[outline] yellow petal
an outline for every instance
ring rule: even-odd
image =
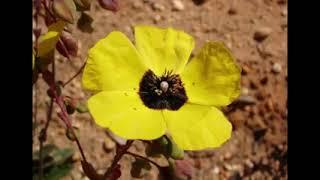
[[[167,123],[167,127],[174,141],[181,149],[188,150],[199,150],[209,148],[219,147],[221,145],[227,140],[229,139],[231,135],[232,127],[230,123],[226,118],[221,111],[214,107],[200,105],[190,104],[187,103],[183,106],[177,111],[164,111],[164,117]]]
[[[39,37],[38,52],[38,57],[42,57],[44,56],[55,48],[57,41],[58,43],[60,33],[62,32],[66,23],[63,21],[59,21],[53,24],[48,27],[48,32],[45,34]]]
[[[137,51],[130,41],[125,35],[120,32],[116,32],[116,31],[111,33],[106,37],[97,42],[95,46],[89,50],[88,58],[83,74],[82,83],[84,88],[93,91],[103,91],[101,90],[111,91],[115,90],[122,91],[138,91],[139,83],[144,73],[147,69],[147,67],[140,57]]]
[[[172,70],[176,73],[180,73],[184,68],[189,58],[191,52],[194,47],[194,41],[193,37],[181,31],[176,30],[171,28],[166,29],[162,29],[150,26],[135,26],[135,34],[136,46],[141,55],[148,61],[149,65],[154,72],[158,76],[163,74],[165,70]]]
[[[182,81],[186,90],[189,100],[189,102],[197,104],[219,106],[224,106],[230,104],[233,100],[239,96],[240,92],[240,75],[241,71],[240,67],[236,64],[234,59],[229,51],[225,47],[222,43],[218,42],[207,42],[198,55],[194,57],[184,70],[181,75]]]
[[[150,109],[144,106],[139,96],[136,92],[124,92],[116,91],[111,92],[103,91],[91,97],[88,101],[88,107],[90,112],[95,120],[96,123],[102,127],[108,128],[115,134],[123,138],[128,139],[144,139],[148,140],[157,138],[164,134],[166,129],[166,125],[162,115],[161,111],[155,110]]]

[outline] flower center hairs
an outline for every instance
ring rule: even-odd
[[[139,95],[145,106],[152,109],[162,110],[163,109],[174,110],[178,110],[188,99],[180,77],[178,74],[173,74],[172,71],[167,71],[160,77],[156,76],[153,71],[149,70],[145,72],[140,82]]]

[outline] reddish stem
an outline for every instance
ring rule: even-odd
[[[76,73],[75,75],[71,77],[68,81],[63,84],[63,88],[64,87],[68,84],[80,74],[84,68],[86,64],[86,62],[85,62]]]
[[[129,149],[133,142],[133,140],[128,140],[130,141],[127,141],[126,145],[122,146],[121,146],[117,144],[117,147],[116,154],[111,166],[110,167],[105,173],[104,175],[104,179],[108,179],[107,178],[114,170],[117,166],[118,162],[120,161],[122,157],[127,151]]]
[[[43,78],[50,88],[49,90],[50,90],[53,96],[54,101],[58,106],[61,110],[61,112],[57,114],[60,118],[66,125],[71,131],[72,134],[74,135],[76,143],[80,151],[82,157],[85,162],[86,162],[86,158],[83,151],[82,147],[76,135],[73,130],[72,126],[71,121],[67,112],[66,108],[64,104],[63,97],[59,95],[58,94],[56,88],[55,82],[51,75],[52,74],[50,71],[46,70],[47,71],[42,72],[43,76]]]
[[[152,161],[152,160],[137,154],[127,151],[126,154],[139,158],[149,162],[156,166],[158,169],[163,168],[161,166],[154,161]]]

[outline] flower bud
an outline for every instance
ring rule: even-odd
[[[79,134],[79,131],[76,129],[67,128],[66,130],[66,134],[67,138],[71,141],[76,141],[76,136],[80,135]]]
[[[56,48],[60,54],[67,58],[71,57],[69,55],[73,56],[77,56],[78,50],[78,43],[77,41],[70,33],[63,31],[60,36],[60,41],[57,42]]]
[[[183,159],[184,157],[184,151],[177,146],[174,141],[171,140],[168,146],[168,152],[171,158],[176,159]]]
[[[78,10],[83,11],[85,11],[90,10],[91,2],[91,0],[74,0],[75,3]]]
[[[63,20],[69,23],[73,24],[73,23],[75,19],[76,11],[76,7],[73,1],[74,0],[53,0],[53,10],[56,15],[57,16]]]
[[[88,112],[88,108],[87,108],[86,104],[82,103],[78,103],[76,107],[76,111],[79,113],[84,113]]]
[[[107,10],[109,10],[115,12],[119,10],[119,5],[118,0],[98,0],[99,3],[101,7]]]
[[[66,106],[67,113],[69,114],[73,114],[75,112],[76,108],[76,101],[70,97],[68,96],[64,96],[63,98],[65,106]]]

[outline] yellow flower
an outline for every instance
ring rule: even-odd
[[[63,30],[66,24],[64,21],[59,21],[53,24],[48,27],[48,32],[40,37],[39,39],[38,50],[38,57],[42,57],[46,55],[51,51],[55,49],[56,43],[58,42],[60,34]]]
[[[240,93],[240,68],[236,65],[232,56],[221,42],[207,42],[200,52],[188,63],[189,56],[194,47],[194,39],[186,33],[170,28],[164,29],[148,26],[135,26],[135,47],[125,35],[116,31],[111,33],[105,38],[98,41],[94,47],[90,49],[86,66],[84,70],[82,82],[84,88],[95,93],[88,101],[88,107],[90,112],[98,125],[109,129],[118,136],[128,139],[140,139],[151,140],[168,133],[179,147],[186,150],[197,150],[219,146],[231,137],[232,125],[218,108],[230,104]]]

